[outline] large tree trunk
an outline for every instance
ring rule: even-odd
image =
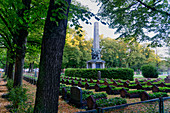
[[[54,3],[55,0],[50,0],[50,3],[46,21],[45,24],[44,33],[42,42],[41,55],[40,62],[40,66],[39,68],[40,70],[38,78],[37,87],[36,98],[34,110],[34,113],[57,113],[58,111],[58,101],[59,91],[60,77],[62,60],[63,50],[65,42],[66,33],[67,23],[67,19],[60,19],[56,16],[55,18],[58,23],[58,25],[57,26],[56,22],[50,20],[50,17],[52,17],[52,10],[56,10],[57,8],[61,8],[65,5],[60,5],[60,6]],[[70,5],[71,0],[64,0]],[[68,18],[69,5],[67,9],[67,14],[65,14]],[[59,12],[62,13],[64,12]]]
[[[19,86],[23,85],[22,84],[22,79],[23,71],[24,63],[25,51],[25,47],[23,43],[22,46],[23,44],[23,48],[19,49],[19,47],[16,51],[16,55],[15,70],[14,83],[14,87]],[[25,42],[26,45],[26,40]],[[26,37],[24,38],[26,39]]]
[[[14,87],[19,86],[23,85],[22,84],[22,77],[23,73],[24,61],[26,46],[27,39],[28,33],[28,26],[26,20],[25,21],[24,16],[25,14],[23,13],[27,13],[24,11],[29,11],[31,2],[31,0],[22,0],[22,2],[24,6],[18,13],[18,15],[21,19],[22,17],[23,24],[19,25],[18,26],[19,29],[17,31],[16,38],[15,36],[17,46],[16,51],[16,55],[15,68],[14,83]]]

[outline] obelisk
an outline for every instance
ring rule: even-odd
[[[94,50],[98,50],[99,48],[99,24],[100,23],[96,22],[94,24],[94,39],[93,46]]]
[[[105,61],[101,60],[101,56],[100,52],[101,54],[101,49],[99,43],[99,24],[100,23],[96,22],[94,24],[94,35],[93,46],[91,56],[92,54],[92,59],[89,61],[87,61],[87,68],[93,68],[91,69],[100,68],[105,68]]]

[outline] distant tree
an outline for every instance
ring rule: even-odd
[[[118,40],[113,39],[108,37],[106,38],[102,38],[103,36],[101,38],[101,44],[100,42],[101,47],[103,47],[101,54],[102,55],[102,59],[106,61],[106,66],[109,67],[129,67],[134,69],[135,71],[141,68],[142,65],[147,64],[151,64],[154,66],[156,66],[156,63],[161,61],[158,55],[155,54],[154,50],[152,50],[146,45],[142,45],[134,40],[127,40],[125,41],[120,39]],[[136,38],[132,38],[130,39],[134,39]]]
[[[65,48],[64,46],[63,61],[62,68],[85,68],[86,66],[86,62],[91,59],[91,49],[92,45],[90,40],[85,40],[85,31],[81,29],[81,28],[77,30],[70,28],[67,29],[66,39]],[[78,33],[81,32],[81,35]]]
[[[143,46],[141,45],[137,42],[133,42],[133,44],[128,44],[128,54],[126,59],[127,61],[128,67],[132,68],[136,71],[141,68],[142,64],[143,65],[147,59],[143,53],[144,49],[143,51]]]
[[[126,62],[125,60],[126,56],[127,52],[126,54],[127,44],[122,40],[116,40],[108,37],[106,38],[101,39],[101,47],[103,47],[102,50],[101,55],[102,53],[102,58],[105,62],[106,60],[106,66],[109,67],[126,67]]]

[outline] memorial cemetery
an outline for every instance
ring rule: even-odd
[[[169,36],[170,2],[167,0],[131,0],[127,1],[119,0],[46,0],[39,1],[35,0],[18,0],[14,1],[8,0],[0,0],[0,91],[0,113],[170,113],[170,53]],[[99,11],[94,13],[95,9]]]

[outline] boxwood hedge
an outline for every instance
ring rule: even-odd
[[[73,68],[69,68],[65,70],[65,76],[75,77],[88,78],[97,79],[97,75],[99,70],[101,73],[101,77],[103,78],[107,78],[112,79],[110,78],[116,79],[131,80],[133,80],[134,74],[134,73],[133,69],[127,68],[115,68],[99,69],[81,69],[77,68],[71,69]]]
[[[142,73],[142,75],[147,78],[158,78],[158,72],[156,68],[157,67],[155,67],[151,65],[144,65],[141,67]]]

